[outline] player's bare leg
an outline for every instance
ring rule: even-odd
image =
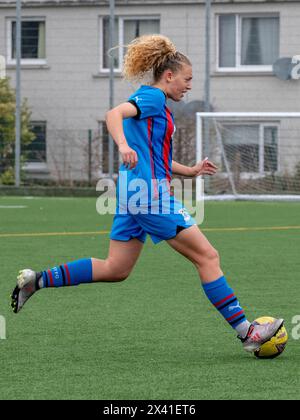
[[[110,242],[109,254],[106,260],[92,258],[92,282],[115,282],[125,280],[132,270],[141,252],[143,246],[142,242],[136,239],[133,239],[127,242],[124,242],[112,240]],[[18,313],[31,296],[42,287],[43,278],[42,278],[41,274],[29,269],[20,270],[17,280],[17,284],[12,293],[11,300],[12,298],[11,305],[15,313]]]
[[[226,280],[220,267],[220,259],[218,253],[197,226],[193,226],[182,231],[174,238],[168,241],[169,245],[178,252],[193,262],[198,272],[203,285],[204,291],[211,302],[231,326],[236,330],[245,350],[250,352],[254,351],[276,334],[283,324],[283,319],[277,319],[272,323],[259,325],[251,324],[246,318],[243,310],[233,291],[228,285]]]
[[[199,274],[202,283],[208,283],[214,281],[224,275],[220,267],[220,259],[217,250],[213,247],[205,236],[197,226],[192,226],[183,230],[174,238],[167,241],[169,245],[192,262],[195,266]]]
[[[127,242],[112,240],[110,242],[109,253],[107,259],[105,260],[96,259],[92,258],[93,272],[93,282],[115,282],[125,280],[129,276],[139,257],[143,247],[143,243],[137,239],[132,239]]]

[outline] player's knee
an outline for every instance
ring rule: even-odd
[[[131,267],[121,267],[119,261],[115,261],[117,260],[111,258],[107,258],[105,262],[106,272],[106,277],[112,282],[121,282],[127,279],[131,271]]]
[[[206,254],[206,258],[211,264],[218,265],[220,264],[220,259],[218,251],[214,248],[212,247],[208,249]]]
[[[208,251],[207,256],[207,258],[212,261],[219,261],[220,259],[218,251],[214,248],[212,248]]]
[[[198,256],[196,263],[197,266],[202,267],[209,264],[210,265],[219,266],[220,264],[220,259],[218,251],[214,248],[212,247],[208,247],[200,254]]]
[[[112,281],[117,282],[121,282],[127,279],[130,273],[131,272],[125,271],[122,271],[114,273]]]

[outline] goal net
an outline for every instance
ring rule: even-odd
[[[205,177],[204,187],[207,198],[211,197],[215,199],[266,199],[300,200],[300,113],[197,113],[197,143],[196,148],[197,162],[208,156],[220,169],[214,177]],[[201,196],[201,182],[197,181],[197,198]]]

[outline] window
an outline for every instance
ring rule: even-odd
[[[160,32],[160,22],[159,18],[145,17],[119,17],[115,19],[114,46],[124,46],[130,43],[135,38],[142,35],[151,34]],[[109,48],[109,17],[106,16],[101,19],[102,25],[102,55],[101,71],[108,71],[109,67],[109,58],[108,54]],[[120,71],[124,56],[125,48],[120,47],[115,49],[111,52],[114,58],[114,67],[116,71]]]
[[[231,168],[230,170],[247,173],[258,173],[262,175],[266,173],[272,173],[278,171],[278,126],[261,123],[261,124],[250,124],[236,125],[225,124],[223,127],[222,137],[224,146],[224,152]],[[222,167],[225,172],[225,164],[223,159]]]
[[[247,70],[272,71],[272,65],[279,57],[279,16],[258,16],[236,15],[220,15],[218,18],[218,70],[226,71]]]
[[[46,163],[46,122],[31,122],[31,130],[35,135],[35,139],[28,145],[24,146],[22,151],[26,158],[26,161],[32,163]]]
[[[22,21],[21,28],[21,32],[22,36],[21,41],[21,58],[23,64],[44,64],[46,60],[45,21],[38,19],[29,18]],[[16,57],[16,20],[10,20],[8,26],[8,55],[10,63],[15,63]]]

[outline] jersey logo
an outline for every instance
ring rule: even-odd
[[[182,215],[186,223],[187,222],[191,219],[191,217],[185,208],[183,208],[179,210],[178,213]]]
[[[135,102],[137,103],[143,99],[137,96],[135,97],[134,98]]]

